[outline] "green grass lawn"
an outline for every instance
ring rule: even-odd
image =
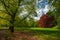
[[[23,33],[24,32],[28,32],[33,34],[31,35],[38,37],[38,38],[41,37],[46,40],[60,40],[60,29],[50,28],[26,28],[22,27],[24,28],[19,27],[15,27],[15,31],[16,30]],[[6,27],[0,27],[0,29],[9,29]],[[7,31],[7,34],[8,35],[11,35],[9,34],[8,33]]]
[[[22,29],[23,32],[27,32],[28,30],[28,32],[33,34],[35,36],[41,37],[40,36],[44,39],[47,40],[60,40],[60,29],[48,28],[15,28],[16,30],[21,31]]]
[[[15,30],[26,32],[26,31],[31,32],[35,34],[39,34],[37,35],[42,34],[53,35],[60,36],[60,29],[48,28],[15,28]]]

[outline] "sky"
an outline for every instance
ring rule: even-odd
[[[45,14],[49,11],[49,7],[48,0],[36,0],[36,8],[37,16],[36,17],[32,16],[33,19],[35,20],[39,20],[43,13]],[[26,16],[27,12],[28,11],[24,11],[19,15],[23,17],[22,15],[24,15]],[[24,14],[22,14],[22,13],[23,13]]]
[[[37,14],[37,17],[34,17],[35,20],[39,20],[42,15],[42,14],[46,14],[49,10],[49,7],[48,0],[42,0],[38,1],[39,0],[36,1],[37,5],[35,6],[37,6],[36,10]]]

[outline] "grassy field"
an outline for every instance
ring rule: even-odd
[[[26,35],[26,37],[28,33],[29,35],[31,32],[32,35],[33,36],[30,35],[27,37],[29,37],[31,36],[31,38],[34,40],[33,38],[38,39],[36,40],[41,40],[39,39],[44,40],[60,40],[60,29],[48,28],[25,28],[15,27],[15,31],[18,31],[19,32],[19,36],[21,32],[22,32],[21,36],[22,34]],[[7,36],[11,35],[11,34],[7,32]],[[0,28],[1,29],[9,29],[7,28],[2,28],[4,27]],[[25,34],[25,33],[26,33],[27,34]]]
[[[38,37],[38,38],[41,37],[44,39],[42,40],[60,40],[60,29],[48,28],[16,28],[14,29],[20,31],[25,32],[33,33],[31,34]]]

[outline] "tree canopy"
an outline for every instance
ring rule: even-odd
[[[38,21],[33,21],[35,20],[31,17],[33,16],[37,16],[36,7],[36,0],[0,0],[0,22],[1,20],[0,25],[4,26],[8,26],[10,30],[14,30],[15,25],[16,27],[20,26],[19,27],[27,26],[32,27],[33,26],[35,26],[33,27],[38,26]],[[50,0],[48,1],[51,8],[55,7],[54,8],[54,10],[52,12],[51,9],[48,13],[49,16],[53,16],[51,15],[55,16],[55,20],[56,20],[58,25],[60,25],[60,15],[59,17],[60,13],[60,5],[59,7],[60,3],[59,4],[60,0]],[[27,15],[22,15],[22,17],[19,15],[23,14],[23,11],[25,14],[25,11]],[[28,21],[27,22],[27,20],[28,20]]]

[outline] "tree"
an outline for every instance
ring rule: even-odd
[[[60,3],[60,0],[49,0],[49,2],[51,6],[52,7],[52,5],[55,9],[52,11],[55,17],[56,22],[57,20],[57,25],[60,26],[60,5],[59,7]],[[60,28],[59,26],[58,28]],[[52,9],[53,9],[54,8],[52,8]]]
[[[49,17],[49,15],[47,14],[43,14],[40,18],[39,22],[39,26],[43,28],[50,28],[54,26],[55,26],[55,21],[53,20],[55,20],[54,16]]]
[[[20,13],[22,9],[21,10],[21,5],[25,7],[24,8],[28,11],[28,15],[21,20],[20,19],[20,23],[24,20],[31,14],[35,13],[36,15],[35,9],[34,5],[35,6],[34,4],[36,3],[33,1],[32,0],[27,2],[27,0],[0,0],[1,6],[4,8],[0,10],[0,12],[4,12],[4,14],[7,14],[8,19],[1,17],[0,18],[5,20],[9,22],[9,30],[12,32],[14,32],[14,25],[16,20],[16,16]]]
[[[20,6],[21,0],[0,0],[5,9],[4,10],[0,10],[1,11],[3,11],[11,17],[11,19],[7,21],[11,22],[10,23],[10,27],[9,28],[11,32],[14,32],[14,23],[16,15]],[[1,18],[2,18],[2,17],[1,16]],[[3,19],[4,19],[4,18],[3,17]]]

